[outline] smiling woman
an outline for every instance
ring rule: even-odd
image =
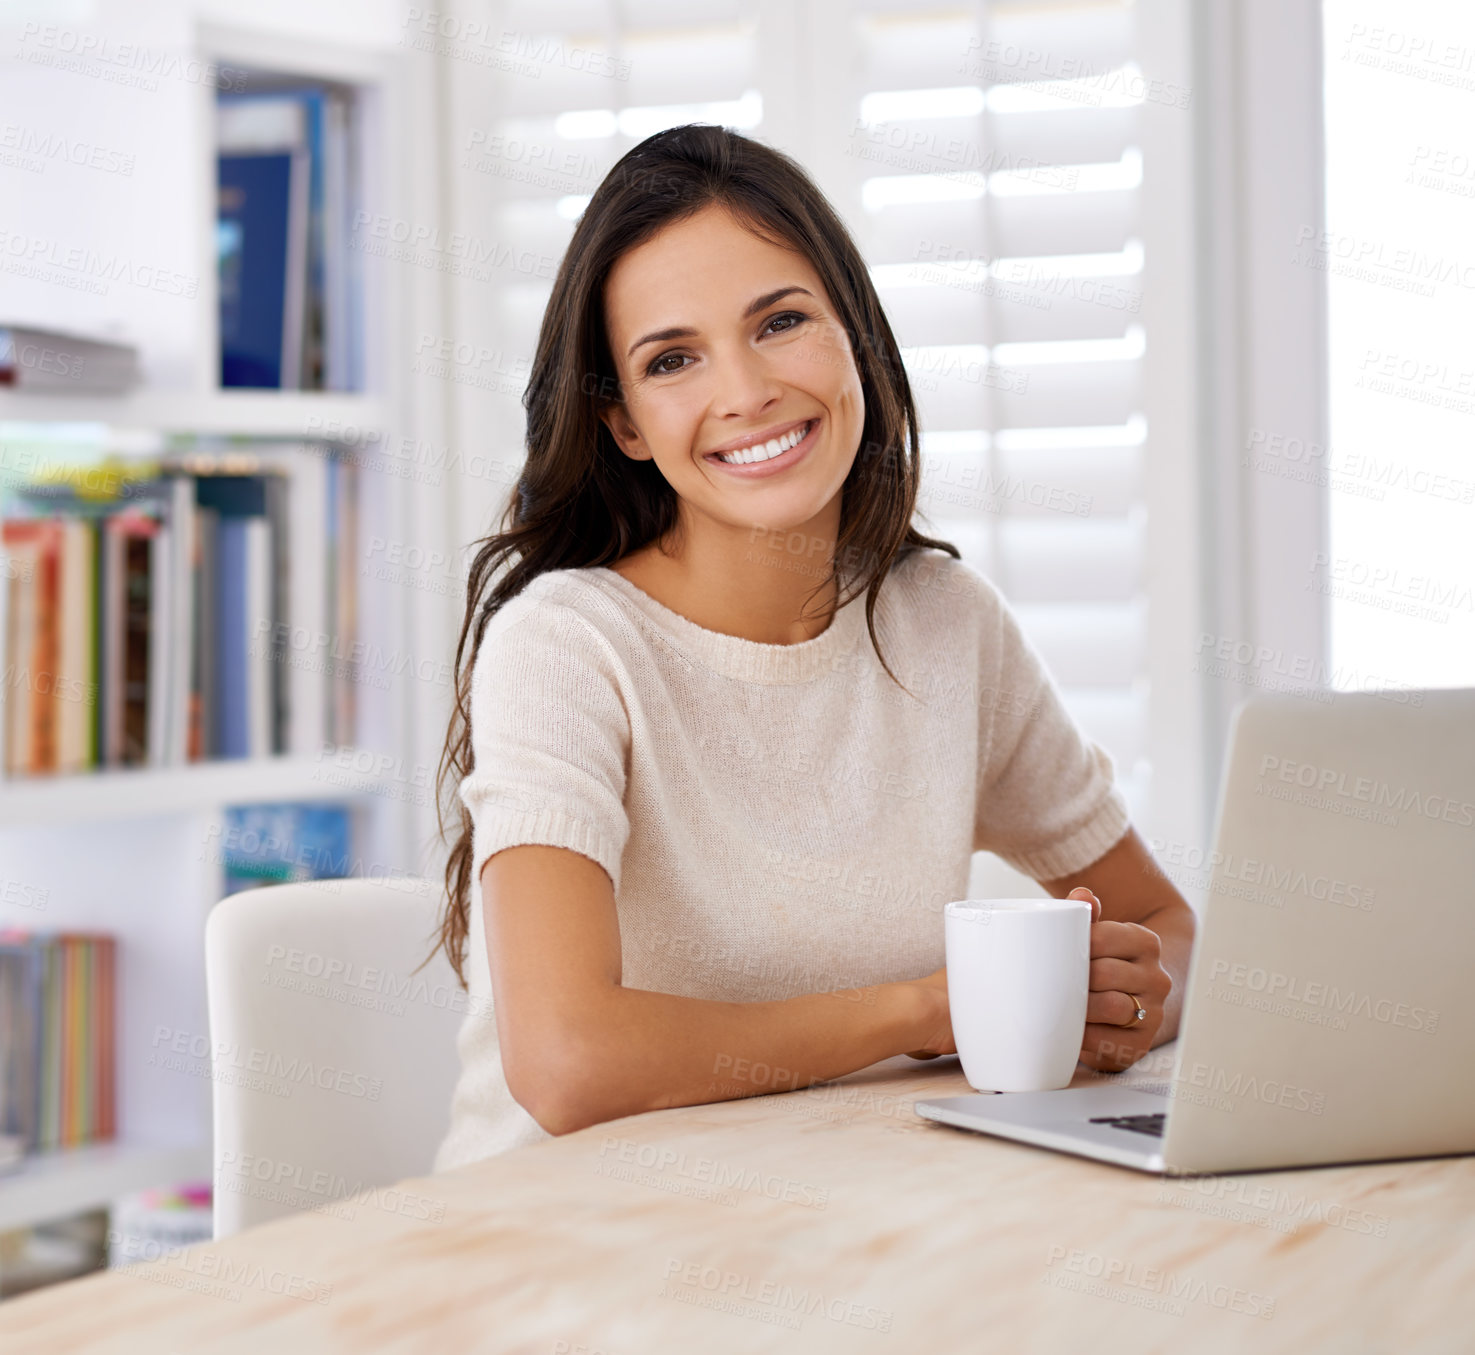
[[[500,530],[482,542],[471,569],[441,786],[461,798],[440,941],[472,999],[459,1041],[463,1067],[439,1170],[554,1134],[645,1110],[806,1086],[894,1055],[953,1053],[943,960],[943,904],[965,893],[971,853],[988,848],[1058,892],[1088,884],[1104,889],[1082,1058],[1119,1068],[1176,1032],[1175,980],[1187,959],[1186,903],[1149,866],[1103,751],[1082,735],[996,587],[914,526],[919,472],[917,416],[898,348],[858,250],[824,196],[790,157],[722,128],[691,123],[647,138],[614,166],[579,220],[546,310],[527,392],[527,461]]]

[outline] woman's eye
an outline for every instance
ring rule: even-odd
[[[794,321],[794,323],[785,327],[785,329],[777,332],[786,332],[806,320],[807,316],[798,312],[786,312],[774,317],[769,322],[770,326],[779,320],[790,319]]]
[[[684,369],[686,355],[675,353],[668,353],[660,356],[651,363],[646,370],[648,376],[675,374]],[[785,312],[770,318],[764,330],[775,333],[787,333],[810,317],[800,312]],[[776,330],[768,329],[782,319],[794,322]],[[662,365],[672,361],[679,361],[682,365],[674,367],[669,367]]]

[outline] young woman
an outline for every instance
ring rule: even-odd
[[[1081,1060],[1116,1071],[1176,1034],[1193,916],[1131,827],[1106,754],[1082,735],[998,591],[950,546],[914,529],[919,462],[916,411],[895,340],[854,242],[821,193],[792,158],[717,126],[689,125],[651,136],[617,163],[585,208],[551,291],[527,393],[527,456],[514,503],[474,559],[457,659],[457,700],[440,777],[461,799],[441,942],[470,993],[459,1044],[463,1069],[438,1170],[638,1111],[799,1088],[905,1052],[921,1059],[953,1052],[944,966],[943,904],[966,896],[971,852],[989,848],[1055,894],[1093,901],[1091,988]]]

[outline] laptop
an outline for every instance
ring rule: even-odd
[[[1167,1082],[1124,1085],[1132,1069],[1086,1086],[1031,1093],[987,1093],[917,1101],[915,1112],[934,1121],[1152,1173],[1194,1175],[1475,1153],[1475,689],[1304,695],[1266,695],[1242,702],[1233,713],[1212,851],[1206,856],[1168,843],[1157,859],[1181,887],[1204,888],[1172,1072]]]

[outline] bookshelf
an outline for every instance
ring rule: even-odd
[[[0,779],[0,879],[25,886],[0,897],[0,927],[111,932],[118,940],[117,1137],[112,1141],[33,1154],[0,1176],[0,1232],[106,1204],[123,1193],[210,1176],[211,1092],[208,1058],[184,1073],[152,1058],[163,1030],[207,1037],[203,940],[205,916],[223,893],[223,867],[214,843],[228,805],[344,801],[354,805],[357,864],[368,874],[425,875],[434,811],[424,790],[438,747],[427,738],[441,724],[448,693],[412,671],[449,654],[443,607],[428,606],[409,582],[360,569],[357,637],[376,654],[412,656],[411,672],[359,687],[352,745],[302,753]],[[146,381],[138,391],[116,397],[0,391],[0,446],[75,431],[107,445],[199,438],[227,451],[257,443],[333,445],[360,462],[356,524],[361,564],[368,543],[440,540],[455,482],[385,473],[383,452],[393,439],[444,439],[436,389],[416,391],[408,377],[413,332],[435,326],[440,280],[365,259],[358,316],[362,390],[220,389],[213,89],[204,81],[162,81],[146,96],[125,84],[52,69],[19,55],[10,68],[28,120],[66,134],[135,145],[138,165],[130,178],[54,174],[8,206],[16,229],[57,232],[57,197],[69,195],[64,244],[155,265],[169,259],[199,284],[189,298],[152,295],[115,284],[103,295],[26,278],[6,284],[23,321],[138,343]],[[407,148],[428,141],[432,101],[406,67],[398,25],[388,13],[371,19],[350,6],[268,6],[250,19],[260,27],[227,28],[214,21],[224,6],[186,0],[178,29],[154,23],[148,0],[115,0],[98,20],[99,30],[232,71],[337,82],[356,94],[358,198],[366,209],[404,218],[430,172]]]
[[[350,393],[217,390],[199,394],[145,391],[122,396],[76,396],[68,398],[17,392],[0,392],[0,426],[45,424],[102,425],[112,429],[146,431],[180,435],[194,434],[268,438],[300,438],[319,435],[317,430],[329,430],[343,437],[342,429],[357,442],[382,438],[388,430],[388,402],[377,397]]]
[[[18,1170],[4,1175],[0,1198],[0,1233],[54,1217],[61,1217],[101,1207],[126,1194],[175,1180],[208,1179],[212,1168],[209,1146],[162,1147],[118,1141],[30,1155]]]
[[[200,807],[269,802],[303,802],[378,795],[393,799],[398,789],[395,780],[358,769],[374,764],[382,756],[365,749],[348,748],[321,758],[274,756],[270,758],[206,761],[168,768],[109,768],[82,774],[0,780],[0,830],[23,827],[82,825],[108,819],[114,820],[193,812]]]

